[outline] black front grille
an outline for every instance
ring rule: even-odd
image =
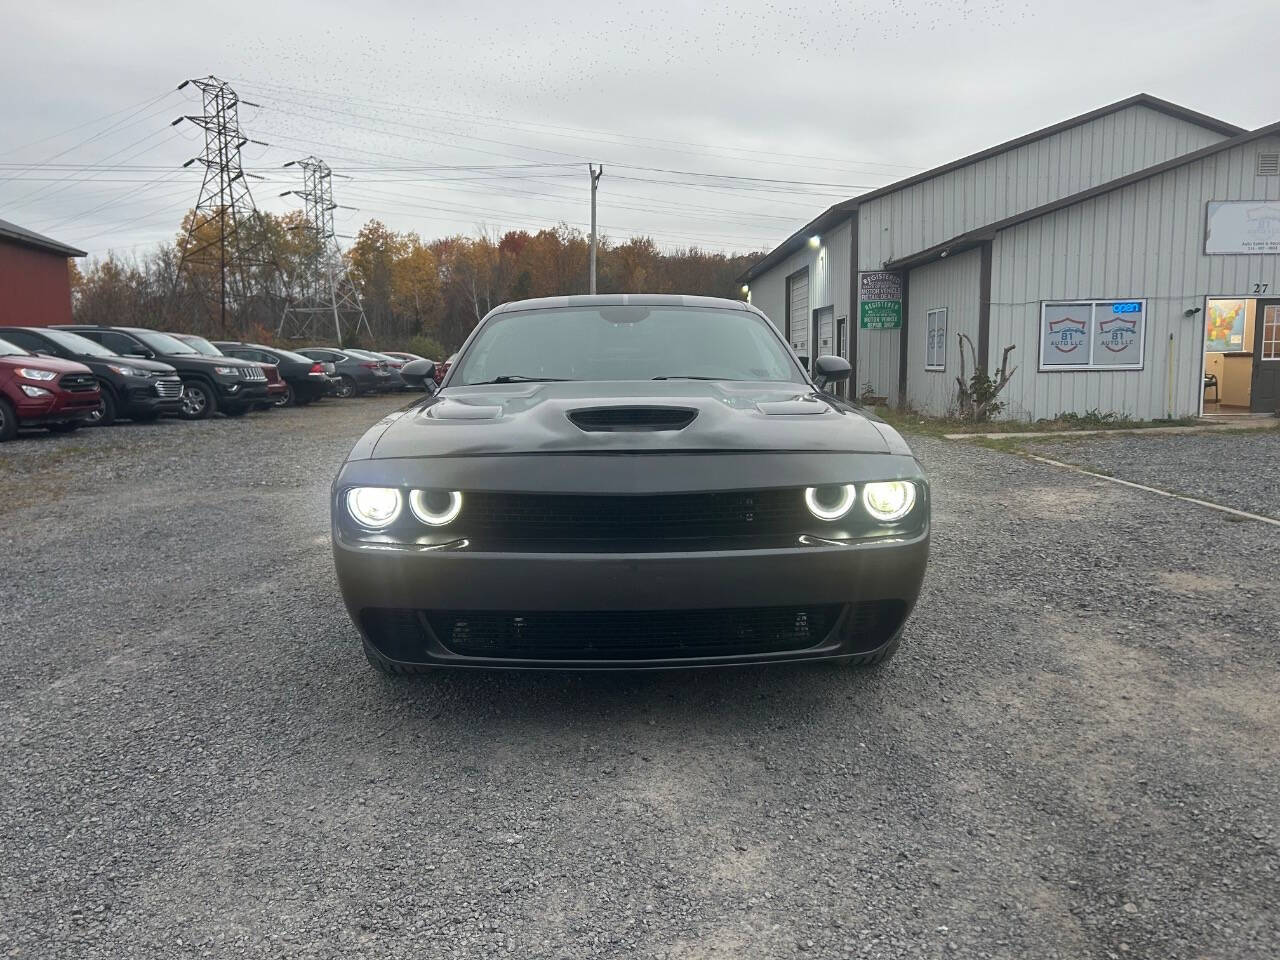
[[[585,495],[501,493],[466,493],[463,519],[456,525],[469,536],[486,536],[507,540],[573,540],[646,541],[732,537],[753,537],[795,533],[812,524],[800,489],[782,489],[705,493],[645,495]]]
[[[539,660],[650,660],[762,654],[801,650],[823,643],[832,629],[842,609],[837,605],[809,607],[736,608],[712,610],[662,610],[619,612],[482,612],[450,611],[432,612],[427,615],[431,628],[443,645],[456,654],[472,657]]]
[[[697,415],[696,409],[666,406],[614,406],[573,410],[567,414],[569,420],[580,429],[589,432],[609,432],[679,430],[689,425]]]
[[[88,374],[63,374],[59,380],[59,385],[65,390],[73,392],[89,392],[97,389],[98,384],[96,378]]]

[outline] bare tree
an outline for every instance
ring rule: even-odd
[[[959,343],[960,369],[957,377],[959,409],[962,418],[974,421],[985,421],[1002,409],[1005,404],[997,398],[1007,385],[1017,368],[1008,368],[1009,355],[1017,346],[1012,344],[1004,348],[999,369],[994,378],[989,376],[984,366],[979,364],[976,350],[969,336],[962,332],[957,334]],[[965,374],[965,346],[966,342],[973,358],[974,374],[967,378]]]

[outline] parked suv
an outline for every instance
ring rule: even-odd
[[[253,409],[261,410],[281,405],[280,400],[287,395],[287,387],[274,363],[250,360],[260,366],[266,376],[267,399],[253,404]],[[227,355],[206,338],[192,334],[169,332],[169,335],[190,346],[203,356],[212,357],[221,357]]]
[[[0,441],[11,439],[20,427],[40,425],[54,432],[68,432],[77,428],[98,408],[100,397],[98,382],[89,368],[80,363],[49,357],[39,357],[8,341],[0,338]]]
[[[0,333],[6,340],[34,354],[74,361],[86,365],[98,379],[101,395],[99,408],[87,419],[90,425],[110,425],[119,417],[148,422],[164,414],[176,414],[180,410],[183,385],[173,366],[150,360],[119,357],[100,344],[77,334],[57,329],[30,327],[6,327]]]
[[[337,396],[345,398],[371,392],[390,389],[392,377],[389,367],[384,364],[333,348],[323,347],[299,348],[298,353],[316,361],[332,363],[339,381],[335,391]]]
[[[329,378],[321,362],[294,352],[279,348],[242,342],[215,341],[213,345],[226,355],[245,360],[274,364],[277,368],[287,387],[287,392],[282,401],[278,401],[279,406],[304,405],[325,396],[329,389]]]
[[[261,366],[233,358],[203,356],[192,347],[169,335],[145,328],[66,325],[57,328],[73,332],[99,343],[118,356],[162,361],[174,367],[183,382],[182,402],[179,414],[183,419],[194,420],[204,419],[219,411],[229,416],[240,416],[257,404],[267,401],[267,380]]]

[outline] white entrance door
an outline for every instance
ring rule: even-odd
[[[787,317],[787,337],[796,354],[802,357],[809,357],[809,272],[805,270],[791,277],[789,281]]]
[[[833,355],[839,352],[834,340],[834,307],[828,306],[817,310],[815,314],[816,342],[814,356]]]

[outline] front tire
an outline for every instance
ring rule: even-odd
[[[180,415],[183,420],[202,420],[207,419],[217,412],[217,404],[216,397],[211,386],[203,381],[192,380],[184,382],[184,387]]]
[[[117,416],[117,405],[114,397],[109,388],[102,386],[100,404],[98,408],[85,422],[90,426],[109,426],[115,423]]]
[[[11,440],[17,433],[18,424],[13,406],[5,397],[0,396],[0,442]]]
[[[287,407],[294,406],[297,402],[296,396],[293,386],[286,381],[286,389],[285,393],[276,398],[274,402],[274,406],[279,407]]]
[[[341,399],[347,399],[357,395],[357,387],[354,379],[348,375],[342,375],[335,391],[337,397]]]

